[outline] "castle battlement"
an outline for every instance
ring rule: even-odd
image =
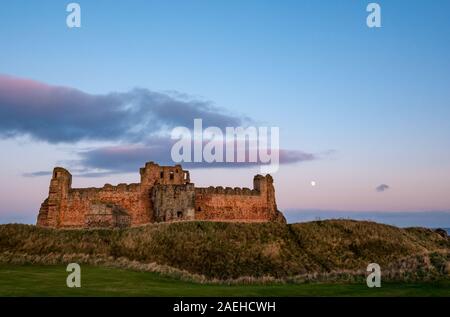
[[[259,191],[255,189],[236,187],[235,188],[218,186],[217,187],[209,186],[211,187],[201,188],[195,188],[196,193],[201,194],[205,194],[226,195],[241,195],[256,196],[261,195]]]
[[[59,228],[70,227],[120,227],[133,226],[156,222],[191,220],[230,221],[278,221],[285,222],[283,215],[277,210],[273,180],[270,175],[255,175],[253,182],[253,189],[236,187],[213,186],[201,188],[196,187],[190,180],[190,174],[179,165],[171,166],[161,166],[153,162],[147,162],[144,167],[140,169],[141,182],[129,184],[121,183],[117,185],[106,184],[100,188],[71,188],[72,176],[69,171],[61,167],[56,167],[52,174],[48,196],[41,205],[37,222],[38,226]]]

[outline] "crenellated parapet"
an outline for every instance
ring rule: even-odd
[[[102,187],[72,188],[72,175],[65,168],[57,167],[53,170],[48,196],[41,205],[37,221],[38,226],[59,228],[65,227],[120,226],[134,226],[154,222],[192,220],[231,221],[286,221],[276,207],[273,179],[270,175],[256,175],[253,180],[253,189],[248,188],[213,186],[202,188],[196,188],[194,184],[190,182],[190,176],[188,171],[182,169],[181,165],[169,166],[161,166],[153,162],[148,162],[140,170],[141,182],[128,184],[122,183],[116,185],[106,184]]]
[[[209,187],[199,188],[195,188],[196,194],[204,194],[202,195],[208,194],[213,195],[211,194],[220,195],[239,195],[256,196],[261,194],[258,190],[246,188],[237,187],[231,188],[233,187],[225,187],[225,188],[221,186],[213,187],[215,186],[211,186]]]

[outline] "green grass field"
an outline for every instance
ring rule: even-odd
[[[67,274],[63,265],[47,266],[25,265],[21,266],[5,265],[0,265],[0,296],[450,296],[450,279],[434,283],[406,284],[383,283],[381,288],[368,288],[362,280],[360,284],[281,284],[251,285],[230,285],[200,284],[182,281],[162,276],[156,273],[141,272],[83,265],[81,273],[81,288],[67,288],[66,283]]]

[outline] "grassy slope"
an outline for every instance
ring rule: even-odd
[[[67,274],[63,265],[44,266],[30,265],[22,266],[0,265],[0,296],[450,296],[450,280],[444,280],[433,283],[382,283],[382,288],[368,288],[363,281],[353,284],[305,284],[227,285],[215,285],[191,283],[163,277],[156,273],[140,272],[83,265],[81,271],[81,288],[68,288],[65,284]]]
[[[272,223],[234,223],[186,222],[167,224],[157,224],[122,230],[61,230],[45,229],[27,225],[0,225],[0,262],[7,262],[21,254],[38,257],[37,263],[67,263],[63,255],[74,254],[81,255],[90,260],[102,257],[111,259],[124,258],[145,263],[155,262],[211,278],[226,279],[247,276],[259,277],[269,275],[279,278],[303,274],[354,271],[364,272],[368,263],[375,262],[380,264],[385,275],[387,271],[402,274],[410,272],[415,277],[434,275],[442,276],[448,274],[450,259],[448,253],[450,249],[450,241],[430,230],[420,228],[404,229],[368,222],[345,220],[332,220],[288,225]]]

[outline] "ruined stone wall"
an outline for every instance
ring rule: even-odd
[[[253,192],[249,189],[242,189],[239,194],[237,189],[235,194],[230,192],[234,190],[230,188],[224,190],[221,186],[216,188],[196,188],[195,203],[196,219],[203,220],[231,220],[262,221],[267,220],[267,202],[257,193]]]
[[[121,184],[114,186],[107,184],[102,188],[84,188],[80,189],[76,188],[69,190],[69,194],[67,200],[63,201],[61,208],[61,215],[59,227],[75,227],[84,226],[86,215],[90,212],[92,205],[100,202],[107,203],[112,203],[117,205],[127,211],[131,218],[131,225],[138,225],[150,222],[150,214],[146,212],[142,207],[142,196],[139,184]]]
[[[120,217],[101,215],[96,205],[111,204],[115,206],[113,210],[122,210],[126,215],[124,223],[129,221],[132,226],[162,221],[185,220],[238,221],[286,221],[281,213],[277,210],[273,180],[270,175],[264,176],[258,175],[254,177],[253,189],[221,187],[195,188],[194,184],[190,183],[189,172],[183,170],[180,165],[170,166],[161,166],[149,161],[140,171],[142,182],[133,184],[121,184],[114,186],[107,184],[101,188],[71,188],[72,176],[66,169],[58,167],[54,169],[49,189],[49,197],[42,203],[39,213],[37,222],[38,226],[51,227],[84,227],[89,226],[89,218],[92,224],[106,218],[106,223],[116,223]]]
[[[42,203],[39,213],[37,223],[38,226],[51,227],[58,227],[60,223],[61,217],[61,209],[65,205],[71,186],[72,179],[72,175],[66,170],[64,168],[56,167],[53,171],[52,178],[50,182],[48,198]]]
[[[266,176],[257,175],[254,179],[254,188],[251,190],[247,188],[225,188],[221,187],[195,188],[195,208],[196,214],[195,218],[201,220],[224,221],[285,221],[277,209],[274,194],[273,181],[270,175]]]
[[[86,226],[86,217],[91,211],[93,204],[102,203],[110,203],[116,205],[125,211],[131,217],[131,225],[137,225],[149,223],[157,221],[154,217],[154,211],[151,197],[152,193],[152,189],[155,185],[168,186],[183,185],[189,183],[189,172],[182,169],[181,165],[169,166],[160,166],[152,162],[147,162],[144,167],[140,169],[141,179],[141,183],[131,184],[121,184],[114,186],[107,184],[101,188],[71,188],[72,176],[65,168],[55,167],[50,184],[48,198],[42,203],[37,220],[37,225],[47,227],[81,227]],[[193,199],[191,209],[191,214],[193,209]]]
[[[155,218],[155,221],[160,222],[165,221],[188,220],[195,220],[195,212],[194,208],[195,202],[195,193],[194,184],[190,184],[180,185],[155,185],[152,190],[152,201]]]
[[[119,206],[111,203],[100,203],[92,202],[90,209],[88,213],[85,217],[85,226],[92,228],[117,228],[115,227],[122,228],[129,227],[131,223],[131,218],[129,214]]]
[[[141,180],[140,184],[141,198],[141,208],[144,214],[149,214],[147,222],[156,222],[154,209],[152,197],[152,190],[155,185],[182,185],[190,182],[189,172],[182,169],[181,165],[169,166],[160,166],[153,162],[147,162],[144,167],[140,169]]]

